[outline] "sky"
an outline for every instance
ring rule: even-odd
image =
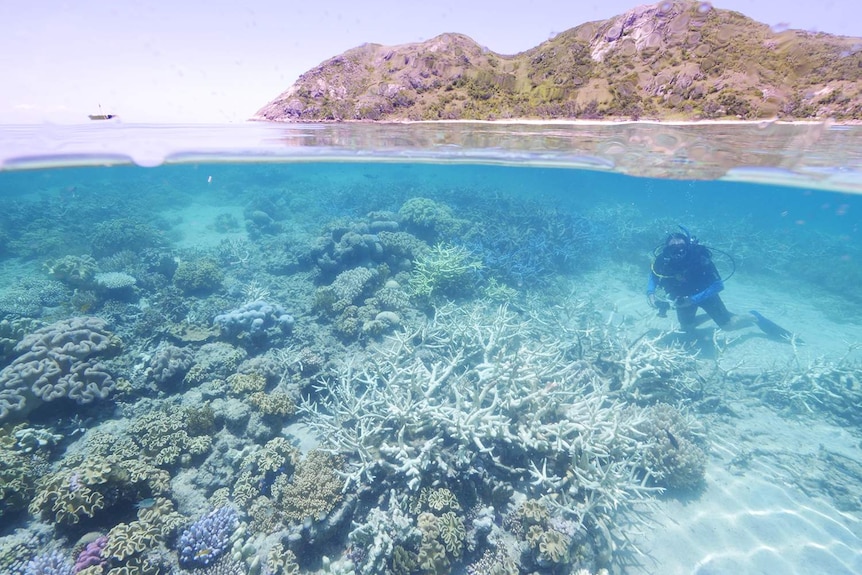
[[[0,17],[0,124],[87,122],[87,114],[112,113],[129,123],[241,123],[295,82],[299,75],[349,48],[368,42],[392,45],[422,41],[445,32],[461,32],[496,53],[513,54],[530,48],[565,30],[586,22],[613,17],[645,2],[630,0],[321,0],[298,2],[294,0],[138,0],[132,2],[101,0],[1,0]],[[715,0],[714,7],[735,10],[769,25],[862,37],[862,4],[857,0],[790,1],[786,0]]]

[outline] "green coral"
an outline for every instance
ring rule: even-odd
[[[418,236],[427,239],[434,239],[442,237],[453,237],[463,232],[467,225],[467,221],[456,218],[448,206],[423,197],[416,197],[408,200],[400,207],[399,214],[408,228],[416,232]]]
[[[425,496],[425,503],[427,507],[435,511],[452,510],[460,510],[461,507],[457,499],[450,489],[446,488],[442,488],[430,489],[424,488],[420,494],[420,502],[422,499],[423,492]]]
[[[415,555],[400,545],[396,545],[393,549],[391,560],[391,569],[394,575],[409,575],[413,573],[417,566],[417,559]]]
[[[466,531],[463,518],[450,511],[442,514],[438,520],[438,524],[440,532],[439,537],[444,544],[447,552],[454,558],[460,558],[466,537]]]
[[[128,523],[118,523],[107,533],[107,542],[100,555],[109,561],[112,566],[108,573],[112,575],[158,573],[159,567],[148,558],[147,553],[157,548],[173,537],[178,530],[186,523],[186,518],[176,511],[172,502],[164,497],[156,497],[152,505],[140,508],[137,513],[137,519]]]
[[[285,520],[289,522],[300,522],[307,518],[316,519],[327,514],[341,501],[344,482],[338,473],[343,465],[343,457],[319,450],[312,450],[296,467],[295,471],[291,476],[280,474],[272,486],[272,496]]]
[[[528,499],[518,508],[517,513],[523,524],[527,526],[534,525],[545,525],[550,519],[550,513],[546,505],[541,501],[533,499]]]
[[[410,278],[409,287],[410,294],[416,297],[425,298],[446,294],[455,295],[468,291],[473,282],[472,275],[483,267],[481,262],[471,255],[464,247],[447,244],[439,243],[418,258],[415,262],[413,271]]]
[[[432,574],[441,574],[449,572],[450,561],[447,555],[444,545],[435,539],[423,539],[418,553],[417,562],[420,568]]]
[[[49,260],[45,265],[50,276],[62,282],[74,287],[85,288],[92,287],[98,267],[95,259],[88,255],[81,256],[67,255],[55,260]]]
[[[262,414],[278,416],[284,418],[293,415],[296,411],[296,405],[289,393],[277,391],[274,391],[269,393],[261,392],[254,393],[248,397],[248,401],[259,410]]]
[[[209,403],[198,406],[190,406],[185,408],[184,413],[184,417],[187,433],[192,436],[205,435],[211,435],[215,430],[215,411]]]
[[[537,560],[539,564],[560,564],[567,561],[570,542],[569,537],[553,529],[550,529],[543,532],[538,541],[538,555]]]
[[[186,294],[197,294],[213,292],[220,287],[224,278],[224,274],[216,261],[206,258],[190,260],[180,262],[174,274],[173,280],[175,285]]]
[[[648,417],[637,427],[646,437],[646,448],[644,452],[644,465],[659,485],[676,490],[690,489],[701,484],[705,475],[706,463],[706,454],[699,444],[699,440],[693,429],[694,422],[689,422],[680,410],[666,404],[657,404],[648,408],[644,414]]]
[[[74,466],[62,468],[43,477],[37,487],[36,494],[29,506],[30,512],[47,520],[66,525],[74,525],[86,518],[93,518],[98,513],[121,501],[136,501],[168,492],[170,478],[167,472],[155,468],[144,460],[136,459],[124,459],[117,456],[98,457],[91,457]]]
[[[284,438],[278,437],[269,441],[262,447],[250,453],[243,458],[240,466],[242,470],[235,481],[232,492],[233,501],[242,509],[248,509],[254,500],[263,495],[262,487],[271,483],[276,475],[285,474],[291,474],[300,458],[300,451]]]
[[[155,526],[136,521],[129,523],[119,523],[108,532],[108,542],[102,552],[103,556],[117,561],[124,562],[134,555],[138,555],[158,544],[160,537],[160,531]]]
[[[0,519],[5,515],[26,509],[35,492],[36,482],[41,470],[45,465],[40,456],[34,456],[16,450],[17,441],[15,435],[18,430],[25,428],[26,424],[20,424],[16,426],[6,425],[0,428]]]
[[[273,575],[298,575],[299,571],[299,567],[296,555],[281,542],[278,542],[272,547],[267,555],[266,563],[267,571]]]
[[[266,378],[262,375],[258,373],[236,373],[228,377],[227,381],[230,387],[230,390],[233,395],[240,396],[250,393],[263,391],[266,386]]]
[[[244,350],[224,342],[215,342],[204,344],[195,355],[195,363],[186,374],[183,380],[184,384],[190,386],[195,386],[207,381],[226,378],[236,372],[237,368],[247,355]]]
[[[420,532],[422,538],[416,562],[424,570],[434,573],[446,573],[450,562],[461,558],[467,536],[464,518],[456,512],[461,510],[461,506],[453,492],[444,486],[440,488],[423,488],[410,507],[412,513],[416,514],[416,525]]]
[[[209,434],[194,435],[190,433],[188,410],[176,407],[167,407],[163,409],[150,412],[136,418],[132,426],[132,437],[144,455],[150,458],[159,466],[172,466],[180,462],[188,462],[194,457],[207,454],[212,446],[212,438]],[[197,413],[196,408],[191,411],[192,415]],[[196,431],[205,431],[201,429],[190,428]]]
[[[145,248],[157,246],[162,243],[162,237],[156,229],[150,225],[135,218],[118,218],[98,223],[92,226],[90,234],[93,253],[99,256],[114,254],[123,250],[136,252]]]

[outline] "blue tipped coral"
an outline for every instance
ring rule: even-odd
[[[239,525],[239,518],[237,512],[231,507],[220,507],[199,519],[181,534],[178,541],[179,561],[180,565],[187,568],[204,567],[211,565],[228,550],[231,544],[231,538]]]
[[[73,566],[66,556],[59,551],[55,550],[44,554],[38,555],[28,562],[23,571],[23,575],[72,575],[73,571]]]

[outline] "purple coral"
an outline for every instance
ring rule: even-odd
[[[204,567],[211,565],[230,547],[232,535],[239,525],[239,518],[237,513],[232,507],[220,507],[199,519],[181,534],[178,541],[179,561],[180,565],[187,568]]]
[[[87,544],[85,548],[80,552],[75,562],[72,572],[76,574],[87,568],[95,565],[99,565],[103,567],[107,566],[107,560],[101,556],[101,551],[106,545],[108,540],[107,536],[101,536]]]

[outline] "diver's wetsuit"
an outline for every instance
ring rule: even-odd
[[[725,306],[718,294],[724,287],[721,277],[712,261],[709,249],[696,243],[689,243],[682,257],[674,257],[669,249],[665,247],[655,261],[648,280],[647,294],[653,294],[658,286],[662,287],[672,299],[688,297],[693,305],[677,308],[677,316],[681,327],[688,332],[697,326],[695,317],[698,307],[703,308],[720,328],[727,325],[732,316]]]

